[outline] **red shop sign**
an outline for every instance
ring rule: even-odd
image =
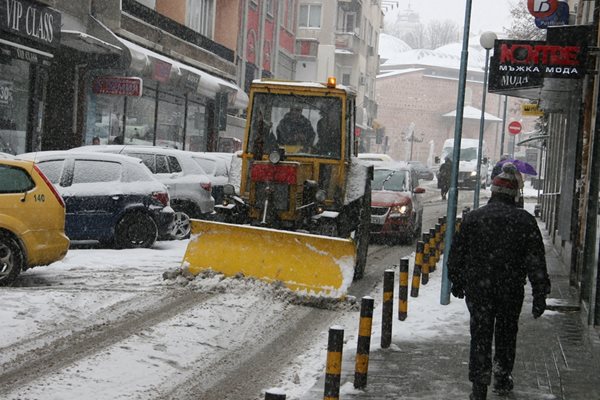
[[[129,96],[140,97],[142,94],[142,79],[137,77],[101,76],[103,77],[97,77],[93,80],[92,87],[93,93],[98,94],[112,95]]]

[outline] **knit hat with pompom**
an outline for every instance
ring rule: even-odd
[[[518,196],[519,184],[516,175],[518,173],[516,168],[514,164],[508,162],[503,164],[502,168],[502,172],[493,179],[491,187],[491,191],[494,193],[502,193],[514,197]]]

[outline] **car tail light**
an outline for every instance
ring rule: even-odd
[[[35,170],[43,180],[51,191],[59,203],[63,208],[65,208],[65,204],[63,199],[62,198],[62,197],[55,188],[54,186],[48,179],[45,175],[37,166],[38,165],[34,165]]]
[[[204,183],[204,182],[199,185],[205,190],[209,192],[211,191],[212,186],[211,182]]]
[[[165,207],[169,205],[169,196],[167,192],[153,192],[152,194],[153,198],[157,200],[165,206]]]

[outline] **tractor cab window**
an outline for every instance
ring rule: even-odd
[[[253,99],[250,133],[248,143],[248,151],[254,154],[254,159],[259,159],[263,156],[280,147],[284,148],[287,155],[314,157],[340,158],[341,150],[341,98],[335,97],[287,95],[277,95],[257,93]]]

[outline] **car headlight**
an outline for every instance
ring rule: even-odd
[[[473,177],[475,177],[477,174],[477,172],[475,171],[473,171],[469,174]]]
[[[324,202],[326,198],[326,191],[321,189],[320,189],[316,191],[315,198],[318,203],[319,202]]]
[[[391,210],[390,215],[399,216],[403,216],[407,215],[409,211],[410,211],[408,206],[406,205],[396,205],[398,206],[393,206]]]
[[[279,151],[272,151],[269,155],[269,160],[271,163],[276,164],[280,162],[281,160],[281,155]]]
[[[233,185],[229,184],[225,184],[224,186],[223,184],[223,191],[224,195],[231,196],[235,195],[235,188]]]

